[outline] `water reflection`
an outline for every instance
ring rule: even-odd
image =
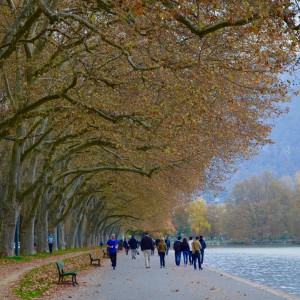
[[[215,268],[225,271],[256,282],[283,290],[292,294],[300,295],[300,247],[238,247],[212,248],[207,247],[205,251],[205,256],[204,263]]]

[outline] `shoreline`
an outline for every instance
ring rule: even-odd
[[[262,243],[264,242],[256,243],[248,243],[230,242],[214,242],[206,241],[207,245],[207,246],[214,247],[224,247],[228,246],[245,247],[251,247],[251,246],[255,247],[264,246],[268,247],[281,246],[299,246],[300,248],[300,242],[284,242],[286,243],[278,242],[268,242]]]
[[[290,300],[300,300],[300,295],[292,294],[288,292],[266,285],[244,278],[228,272],[206,265],[206,267],[205,268],[222,276],[226,276],[233,279],[251,286],[258,289],[267,291],[277,296]]]

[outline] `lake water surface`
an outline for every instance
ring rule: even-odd
[[[217,269],[225,271],[256,282],[268,286],[283,290],[291,294],[300,295],[300,246],[272,247],[224,247],[212,248],[208,246],[205,251],[204,261],[204,265],[206,264]]]

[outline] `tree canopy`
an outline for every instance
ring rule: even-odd
[[[14,230],[20,215],[22,220],[21,237],[33,237],[35,223],[39,225],[38,239],[45,241],[48,227],[60,226],[62,236],[68,219],[76,220],[78,233],[85,229],[85,243],[91,243],[96,235],[128,226],[141,227],[162,224],[170,227],[172,209],[197,189],[215,188],[232,168],[235,159],[253,155],[256,148],[267,143],[272,124],[264,122],[281,114],[279,103],[289,100],[290,86],[280,78],[279,74],[286,71],[297,61],[298,41],[296,20],[298,7],[296,1],[221,1],[148,1],[109,1],[6,0],[0,2],[0,87],[1,91],[0,124],[1,175],[0,218],[0,255],[12,255]],[[39,242],[40,252],[46,245]],[[29,244],[24,251],[32,251]],[[82,239],[77,235],[77,244]]]

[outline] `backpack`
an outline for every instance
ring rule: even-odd
[[[181,249],[181,242],[178,240],[174,242],[173,249],[176,251],[180,251]]]

